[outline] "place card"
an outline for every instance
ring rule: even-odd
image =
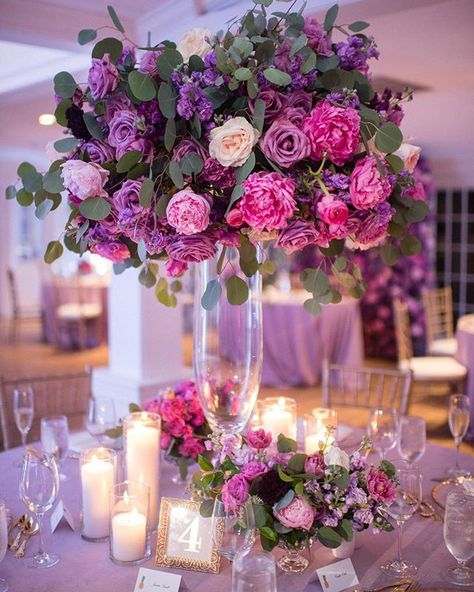
[[[359,583],[359,581],[354,569],[351,559],[344,559],[344,560],[336,562],[316,570],[320,582],[324,592],[339,592],[342,590],[353,587]]]
[[[75,528],[74,523],[74,518],[69,510],[64,504],[62,500],[59,501],[52,513],[50,518],[51,530],[51,535],[55,531],[61,520],[64,517],[67,523],[74,532]]]
[[[159,591],[178,592],[180,586],[181,576],[179,575],[168,573],[161,571],[144,568],[140,568],[138,574],[136,583],[134,588],[134,592],[154,592]]]
[[[220,557],[213,540],[211,519],[202,517],[199,512],[199,502],[163,497],[161,503],[158,531],[156,557],[156,565],[214,573],[219,573]]]

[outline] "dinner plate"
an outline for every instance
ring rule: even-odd
[[[467,493],[474,491],[474,477],[463,477],[461,478],[455,478],[447,479],[435,485],[432,489],[432,497],[436,504],[444,510],[445,508],[447,496],[452,491],[457,491]]]

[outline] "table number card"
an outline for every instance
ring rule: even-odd
[[[67,523],[74,532],[75,528],[74,523],[74,518],[69,510],[64,504],[60,499],[52,513],[50,518],[51,530],[51,535],[55,531],[61,520],[64,517]]]
[[[178,592],[179,590],[181,580],[181,576],[156,570],[144,568],[140,568],[134,590],[134,592],[157,592],[161,591],[174,592]]]
[[[211,523],[211,519],[202,517],[199,512],[199,503],[187,500],[163,497],[161,501],[156,557],[157,566],[171,567],[215,573],[219,571],[220,558],[213,541]]]
[[[317,569],[316,573],[322,586],[323,592],[339,592],[357,585],[359,581],[354,569],[351,559],[344,559],[344,560],[336,562],[324,567]]]

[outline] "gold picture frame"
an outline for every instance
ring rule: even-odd
[[[157,566],[207,572],[217,574],[220,567],[220,557],[212,537],[212,528],[210,528],[210,518],[203,518],[199,512],[199,502],[174,498],[162,497],[161,501],[155,562]],[[208,525],[203,521],[209,521]]]

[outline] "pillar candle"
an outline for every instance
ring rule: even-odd
[[[119,513],[112,518],[112,550],[113,556],[116,560],[126,562],[141,560],[145,556],[146,548],[146,517],[134,508],[132,511]]]
[[[90,461],[85,463],[81,467],[82,503],[83,521],[83,530],[82,534],[86,537],[93,539],[107,537],[109,533],[109,489],[113,487],[114,483],[114,467],[112,463],[108,461],[93,457]]]

